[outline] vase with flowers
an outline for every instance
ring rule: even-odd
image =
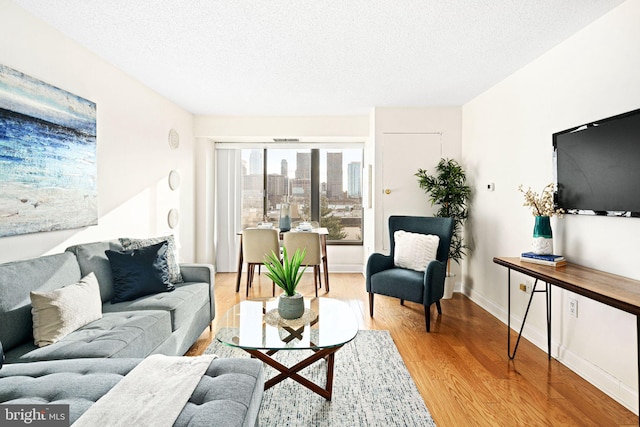
[[[543,255],[553,254],[553,238],[550,219],[553,215],[561,217],[565,210],[555,207],[553,197],[555,185],[552,183],[545,186],[540,194],[528,188],[526,191],[521,184],[517,189],[524,194],[525,201],[523,206],[531,208],[531,211],[535,218],[533,233],[532,252]]]

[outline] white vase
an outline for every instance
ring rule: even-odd
[[[549,216],[536,216],[533,233],[532,248],[532,252],[536,254],[553,254],[553,239]]]
[[[548,255],[553,254],[553,239],[551,238],[538,237],[534,237],[532,243],[532,253],[540,255]]]

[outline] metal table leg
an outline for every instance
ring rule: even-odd
[[[546,294],[547,326],[548,359],[551,359],[551,313],[550,307],[551,303],[551,299],[550,284],[545,283],[545,290],[537,290],[538,279],[535,280],[532,292],[531,293],[525,313],[513,352],[511,353],[511,344],[510,309],[510,292],[511,286],[510,273],[510,269],[508,269],[508,349],[507,347],[509,359],[514,360],[526,321],[533,297],[536,292],[541,292]]]

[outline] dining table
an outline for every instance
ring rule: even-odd
[[[297,228],[293,228],[288,231],[278,233],[281,241],[283,237],[283,234],[288,232],[301,233],[318,233],[320,237],[322,252],[323,273],[327,292],[329,291],[329,279],[327,255],[327,237],[329,233],[328,229],[325,227],[318,227],[307,230],[302,230]],[[237,272],[236,285],[236,292],[239,292],[240,288],[243,263],[243,243],[242,241],[243,229],[237,233],[240,238]]]

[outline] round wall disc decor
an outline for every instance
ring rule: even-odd
[[[179,214],[177,209],[171,209],[168,214],[168,224],[171,229],[175,228],[178,224],[179,220]]]
[[[173,149],[177,149],[179,146],[179,136],[178,132],[174,129],[171,129],[169,133],[169,146]]]
[[[171,190],[176,190],[179,188],[180,184],[180,180],[181,178],[179,172],[176,170],[171,170],[168,177],[168,183]]]

